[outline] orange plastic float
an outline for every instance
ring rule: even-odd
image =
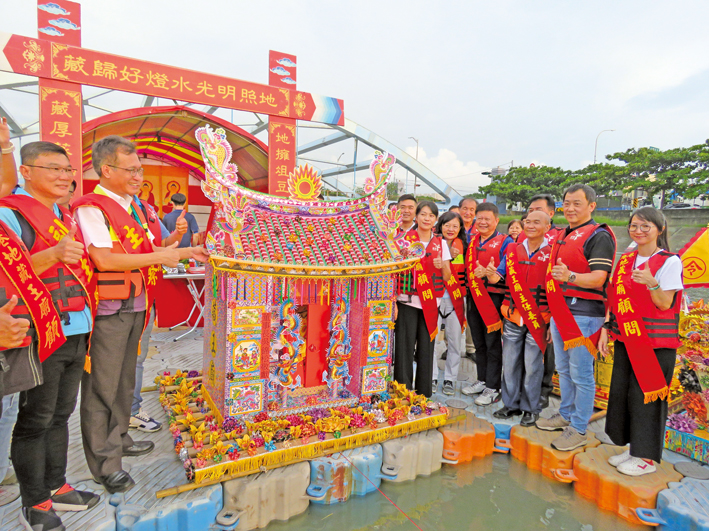
[[[438,429],[444,436],[443,458],[451,462],[461,463],[470,461],[474,458],[478,458],[492,454],[495,441],[495,431],[493,425],[487,421],[479,418],[466,411],[464,420],[446,425]]]
[[[603,444],[576,455],[573,464],[573,470],[557,470],[554,475],[557,480],[574,483],[574,487],[577,493],[596,502],[600,508],[614,512],[624,519],[637,524],[642,524],[636,514],[636,508],[656,508],[657,494],[668,487],[668,483],[680,481],[683,476],[674,470],[673,465],[666,461],[657,466],[657,472],[637,477],[627,476],[619,472],[607,462],[609,457],[622,453],[626,448]]]
[[[554,470],[572,468],[574,456],[590,448],[598,447],[601,443],[592,433],[588,432],[589,441],[587,445],[570,451],[560,451],[552,448],[550,443],[559,436],[561,432],[542,431],[535,427],[524,427],[517,425],[512,428],[510,436],[511,453],[513,457],[526,463],[527,467],[533,470],[541,470],[543,475],[550,478],[554,478]]]

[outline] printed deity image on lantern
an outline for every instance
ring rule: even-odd
[[[205,160],[207,177],[202,186],[206,196],[215,203],[214,222],[205,242],[213,257],[207,269],[207,303],[212,309],[212,319],[206,325],[205,338],[204,368],[209,376],[204,384],[207,395],[223,418],[266,412],[276,416],[302,413],[314,407],[327,408],[358,405],[363,395],[385,392],[391,377],[393,319],[397,272],[408,270],[423,253],[422,246],[406,241],[399,229],[399,212],[386,210],[386,185],[396,159],[391,154],[376,152],[364,187],[365,197],[336,202],[318,199],[323,185],[320,176],[311,166],[297,167],[288,179],[289,198],[271,196],[238,186],[238,168],[230,162],[231,150],[223,131],[204,127],[196,131]]]

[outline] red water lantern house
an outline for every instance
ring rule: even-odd
[[[289,197],[275,197],[237,185],[236,166],[230,163],[231,149],[222,130],[203,127],[196,132],[206,164],[203,192],[214,204],[214,220],[205,243],[212,256],[207,269],[205,340],[203,363],[203,387],[212,410],[220,413],[223,418],[249,416],[267,410],[273,415],[296,413],[316,407],[354,406],[363,395],[384,392],[391,374],[396,274],[411,267],[416,258],[404,258],[396,216],[386,209],[386,183],[395,160],[389,154],[376,152],[362,198],[335,202],[319,199],[322,184],[319,176],[310,166],[298,167],[288,178]]]

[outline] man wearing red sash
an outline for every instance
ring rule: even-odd
[[[465,261],[470,295],[472,300],[466,309],[469,328],[475,345],[477,370],[477,381],[461,390],[463,394],[470,395],[482,393],[474,402],[484,407],[500,400],[502,368],[502,345],[501,340],[502,318],[500,311],[506,290],[504,281],[506,267],[505,256],[508,245],[513,242],[512,238],[496,230],[499,220],[499,212],[496,205],[489,203],[483,203],[477,207],[476,227],[478,232],[473,238],[469,245]]]
[[[32,266],[48,290],[60,320],[59,326],[34,323],[40,328],[44,327],[45,342],[54,342],[61,336],[66,338],[65,342],[51,354],[39,352],[44,383],[21,393],[17,422],[13,432],[11,457],[20,486],[23,506],[21,518],[35,529],[53,529],[62,525],[54,510],[82,511],[96,505],[100,498],[93,493],[74,490],[66,481],[68,438],[68,420],[76,405],[79,385],[85,362],[89,335],[92,327],[92,306],[95,302],[92,265],[77,226],[67,210],[57,206],[55,202],[67,194],[75,173],[63,148],[49,142],[32,142],[22,147],[20,171],[25,181],[25,189],[17,188],[13,194],[0,200],[0,219],[23,241],[31,256]],[[21,281],[27,270],[18,266],[18,277]],[[40,308],[39,319],[48,314],[49,308]],[[23,306],[32,312],[31,306]]]
[[[497,418],[508,418],[522,413],[521,426],[532,426],[539,417],[541,385],[543,373],[543,357],[548,341],[548,323],[551,317],[548,308],[545,290],[545,277],[551,250],[545,236],[550,227],[550,217],[543,212],[531,212],[524,221],[524,232],[526,236],[522,243],[510,244],[507,254],[507,285],[509,290],[502,307],[502,314],[504,318],[503,345],[503,368],[502,399],[505,406],[492,415]]]
[[[608,355],[608,335],[614,339],[614,362],[609,394],[606,432],[615,444],[629,447],[625,452],[611,457],[608,461],[622,473],[633,477],[656,472],[655,462],[661,462],[668,408],[669,386],[673,376],[677,347],[681,345],[678,329],[683,286],[682,281],[682,262],[678,256],[668,251],[667,224],[663,214],[652,206],[645,206],[634,211],[629,222],[628,231],[637,248],[622,255],[617,265],[609,291],[610,305],[608,319],[599,341],[599,349],[604,355]]]
[[[546,194],[538,194],[531,198],[527,211],[529,213],[538,211],[546,213],[551,219],[550,228],[546,236],[551,246],[555,239],[564,229],[555,224],[553,218],[556,208],[556,204],[553,196]],[[555,368],[555,359],[553,342],[549,340],[544,356],[544,372],[542,380],[541,393],[541,408],[544,409],[549,405],[549,396],[553,389],[552,379]],[[524,239],[524,233],[519,237]]]
[[[475,228],[476,214],[478,203],[474,198],[468,197],[464,197],[459,204],[459,213],[463,221],[466,238],[466,242],[468,246],[477,232],[477,229]],[[465,356],[475,361],[475,346],[472,337],[469,325],[465,332]],[[466,308],[473,304],[472,297],[468,294],[466,297]]]
[[[596,204],[596,192],[588,185],[574,184],[566,190],[563,197],[564,213],[569,225],[557,238],[553,245],[550,265],[546,278],[546,289],[549,306],[552,314],[551,329],[561,390],[561,404],[559,412],[548,419],[539,419],[536,424],[538,428],[549,431],[564,430],[551,444],[557,450],[568,451],[587,444],[586,430],[593,410],[595,394],[594,361],[598,336],[606,314],[606,287],[615,256],[615,239],[610,229],[595,222],[592,217]]]
[[[147,216],[133,199],[141,188],[143,171],[134,146],[130,141],[116,136],[109,136],[95,143],[92,148],[92,164],[101,181],[92,194],[85,195],[74,202],[75,214],[84,234],[89,253],[96,267],[97,285],[99,303],[90,352],[90,360],[82,381],[81,419],[82,435],[87,462],[93,475],[110,493],[126,491],[134,485],[133,479],[122,468],[122,455],[142,455],[151,451],[155,445],[149,441],[135,441],[127,434],[134,388],[138,344],[146,323],[146,311],[152,304],[157,277],[161,272],[161,265],[175,267],[181,256],[175,245],[167,248],[159,247],[161,239],[157,217]]]

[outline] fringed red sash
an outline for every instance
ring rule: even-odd
[[[556,262],[560,246],[558,242],[554,242],[552,250],[546,277],[546,288],[548,304],[556,324],[558,330],[564,342],[564,350],[584,345],[592,356],[597,357],[598,351],[597,346],[601,328],[588,338],[583,335],[572,313],[567,304],[560,285],[551,275],[552,268]]]
[[[433,259],[442,257],[442,239],[433,237],[428,244],[425,255],[418,261],[414,267],[414,275],[416,291],[421,303],[425,321],[432,341],[434,340],[438,332],[438,307],[437,298],[434,293],[432,276],[434,268]],[[407,240],[414,242],[420,241],[417,231],[411,229],[406,236]],[[438,249],[431,249],[433,242],[438,241]]]
[[[66,341],[59,315],[53,303],[52,296],[42,281],[33,269],[31,261],[25,247],[12,230],[6,228],[4,224],[0,223],[0,267],[24,302],[30,315],[38,337],[38,352],[41,363]],[[26,339],[22,346],[26,346],[30,343]]]
[[[500,314],[494,304],[482,280],[477,278],[473,273],[476,267],[477,259],[477,243],[480,238],[480,234],[476,234],[470,243],[466,259],[466,270],[470,292],[476,306],[487,328],[488,334],[502,328],[502,322]]]
[[[526,283],[519,280],[519,275],[520,267],[516,245],[510,245],[507,257],[507,283],[509,287],[511,296],[517,309],[541,351],[545,353],[547,344],[546,337],[547,326],[540,310],[529,287]]]
[[[638,250],[622,255],[619,261],[614,275],[611,296],[611,309],[618,322],[620,338],[625,345],[633,370],[644,396],[644,402],[648,403],[658,399],[667,400],[669,395],[669,389],[654,350],[648,340],[648,335],[643,322],[639,301],[643,300],[643,291],[647,293],[647,287],[633,281],[631,277]],[[647,261],[637,269],[643,269],[649,265]]]
[[[461,330],[465,330],[466,325],[467,323],[465,315],[465,311],[463,302],[465,293],[464,289],[460,284],[458,273],[459,270],[451,262],[451,277],[446,283],[446,288],[448,292],[456,314],[461,325]],[[456,249],[460,252],[460,259],[464,258],[462,255],[464,251],[463,244],[460,239],[456,238],[452,243],[452,247]],[[465,268],[464,262],[461,267]]]

